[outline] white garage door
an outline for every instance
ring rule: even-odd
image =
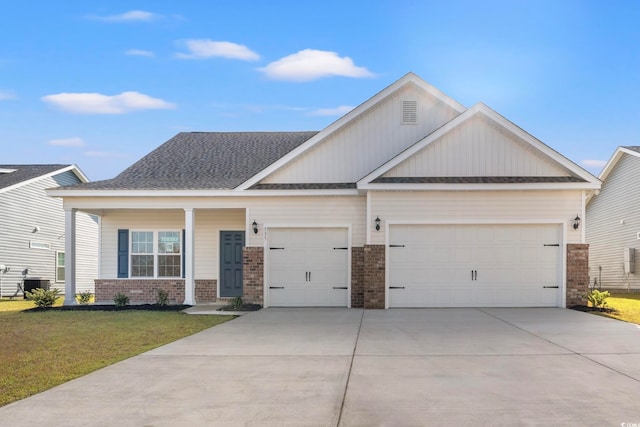
[[[341,228],[277,228],[268,230],[268,270],[267,285],[270,306],[335,306],[346,307],[348,300],[348,236],[347,229]]]
[[[389,240],[389,307],[554,307],[560,305],[560,289],[562,250],[560,225],[391,225]]]

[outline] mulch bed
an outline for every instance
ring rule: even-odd
[[[614,309],[610,308],[600,308],[581,305],[575,305],[568,308],[570,308],[570,309],[583,312],[598,312],[611,313],[615,311]]]
[[[90,304],[82,305],[71,305],[46,308],[41,308],[37,307],[23,311],[31,312],[29,311],[111,311],[124,311],[129,310],[152,311],[180,311],[192,306],[189,305],[170,305],[162,306],[154,304],[127,305],[123,307],[116,306],[111,304]]]

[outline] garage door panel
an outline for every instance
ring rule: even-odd
[[[389,289],[389,306],[394,307],[449,307],[482,306],[509,307],[522,306],[557,306],[559,302],[559,288],[544,288],[544,286],[559,286],[561,274],[560,226],[547,224],[537,225],[498,225],[391,225],[389,241],[399,245],[405,245],[406,252],[389,247],[389,286],[403,289]],[[545,243],[559,246],[544,246]]]
[[[270,250],[268,262],[268,282],[269,302],[271,306],[347,306],[348,266],[348,234],[346,228],[278,228],[268,230],[269,247],[280,247],[285,249]]]

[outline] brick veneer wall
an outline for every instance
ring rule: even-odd
[[[385,245],[364,245],[364,309],[385,309]]]
[[[589,268],[588,264],[589,244],[567,244],[567,260],[566,305],[568,308],[576,305],[587,305],[586,296],[588,292],[589,278]]]
[[[364,247],[351,247],[351,254],[352,258],[351,267],[351,307],[356,308],[364,308],[364,285],[365,281],[364,276]]]
[[[264,248],[260,247],[243,247],[243,302],[264,305]]]
[[[203,279],[195,279],[195,299],[196,303],[207,303],[216,302],[217,298],[217,280],[213,279],[201,280]]]
[[[184,279],[95,279],[95,301],[99,303],[112,303],[117,293],[121,293],[128,296],[132,304],[149,303],[156,303],[157,293],[158,289],[162,289],[167,290],[170,304],[183,304],[185,299],[184,286]],[[195,299],[197,303],[216,302],[217,282],[215,279],[208,280],[195,280]]]
[[[120,293],[128,296],[131,303],[156,303],[157,289],[163,289],[167,291],[170,304],[182,304],[184,301],[184,279],[95,279],[95,301],[99,303],[113,303],[116,294]]]

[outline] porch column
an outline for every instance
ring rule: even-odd
[[[71,305],[78,304],[75,297],[76,293],[76,213],[77,209],[65,208],[65,290],[64,305]]]
[[[184,305],[195,305],[194,292],[194,244],[194,235],[195,213],[193,208],[185,208],[185,234],[184,251],[183,255],[185,258],[185,298]]]

